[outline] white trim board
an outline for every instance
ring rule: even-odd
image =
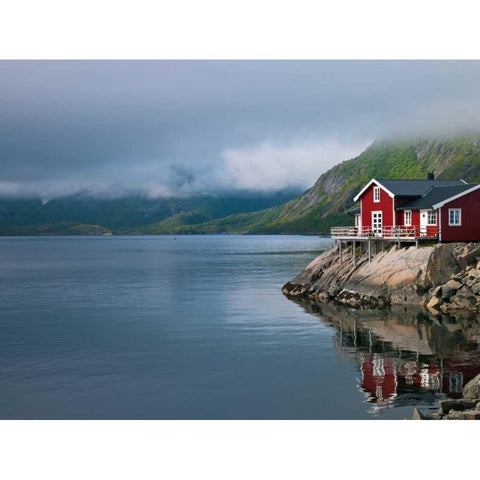
[[[372,179],[354,198],[355,203],[365,191],[374,183],[381,188],[386,191],[388,195],[392,198],[394,198],[394,194],[391,192],[386,188],[378,181],[374,179]]]

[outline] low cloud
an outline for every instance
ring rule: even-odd
[[[284,189],[305,189],[311,186],[321,174],[336,164],[344,160],[349,159],[361,153],[371,141],[371,139],[365,141],[353,143],[345,143],[335,140],[329,140],[322,142],[309,141],[305,142],[298,141],[288,145],[283,145],[269,141],[264,142],[253,147],[241,149],[225,149],[221,154],[221,163],[217,172],[212,175],[215,184],[226,189],[237,189],[263,191],[274,191]]]
[[[289,189],[302,190],[311,186],[320,175],[337,163],[360,154],[370,141],[380,137],[451,134],[480,128],[480,62],[474,61],[107,61],[26,61],[12,62],[0,61],[0,75],[2,90],[0,97],[0,195],[52,197],[80,193],[109,197],[137,193],[153,197],[180,196],[202,193],[266,192]]]

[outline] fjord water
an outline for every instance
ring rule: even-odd
[[[374,419],[411,418],[414,406],[435,406],[440,398],[457,395],[465,381],[480,371],[476,322],[465,327],[456,323],[441,324],[419,314],[387,312],[368,313],[334,307],[292,303],[281,294],[282,285],[302,270],[321,250],[331,245],[331,239],[299,236],[17,237],[0,237],[0,356],[0,419]]]

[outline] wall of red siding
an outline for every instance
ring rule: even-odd
[[[411,225],[409,226],[415,226],[419,227],[420,223],[420,211],[417,209],[412,209],[411,212],[412,212],[411,219]],[[405,226],[405,221],[404,210],[400,210],[402,211],[396,211],[397,219],[397,226]]]
[[[480,189],[449,203],[441,207],[441,241],[480,241]],[[462,208],[461,219],[462,226],[448,226],[449,215],[448,210],[451,208]]]
[[[361,200],[362,227],[371,227],[371,211],[382,211],[382,219],[384,227],[389,227],[394,225],[393,218],[393,200],[384,189],[380,186],[380,202],[374,202],[373,191],[374,183],[363,193]]]
[[[396,226],[404,226],[404,211],[402,210],[396,210],[395,215],[396,213]],[[395,201],[395,207],[398,207],[414,199],[415,198],[411,197],[409,198],[396,198]],[[412,210],[412,226],[415,225],[413,217],[414,214]]]
[[[416,209],[418,210],[412,210],[412,226],[420,227],[420,210]]]

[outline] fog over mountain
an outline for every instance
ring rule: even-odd
[[[255,193],[309,188],[321,174],[337,163],[357,155],[376,138],[383,136],[434,134],[480,129],[480,62],[476,61],[0,61],[0,194],[11,196],[39,196],[44,199],[81,192],[107,197],[138,193],[154,197],[241,191]]]

